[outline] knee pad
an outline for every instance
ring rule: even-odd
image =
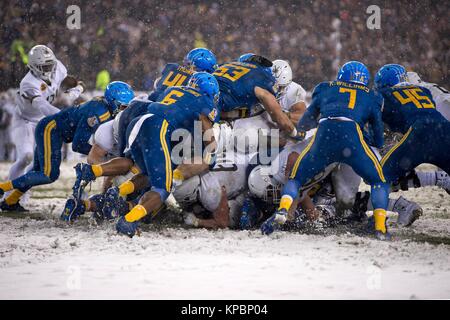
[[[162,202],[166,202],[165,201],[168,197],[171,194],[164,189],[152,187],[150,190],[150,191],[155,192],[159,194]]]

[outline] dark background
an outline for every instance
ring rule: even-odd
[[[82,1],[22,1],[8,2],[1,0],[0,21],[0,91],[13,87],[17,87],[26,70],[23,57],[34,44],[45,44],[52,48],[57,56],[68,68],[69,72],[82,78],[90,88],[94,88],[97,73],[104,68],[109,71],[112,80],[129,81],[138,90],[149,90],[165,62],[181,62],[188,51],[197,46],[206,46],[214,52],[220,62],[237,59],[242,53],[250,52],[262,54],[271,59],[286,59],[290,61],[294,71],[294,79],[310,91],[317,83],[335,77],[337,66],[348,60],[360,60],[368,65],[372,74],[385,63],[399,63],[421,74],[424,80],[448,87],[449,82],[450,38],[450,1],[353,1],[349,0],[333,1],[273,1],[265,0],[243,1],[186,1],[168,0],[164,1],[134,0]],[[66,8],[73,3],[81,8],[81,30],[69,30],[66,26]],[[381,30],[369,30],[366,26],[367,15],[366,10],[372,3],[381,7]],[[340,58],[336,49],[339,37],[341,46]],[[338,33],[333,25],[340,24]]]

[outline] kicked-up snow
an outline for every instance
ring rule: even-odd
[[[248,231],[191,229],[175,226],[145,226],[140,237],[128,238],[117,234],[113,224],[96,225],[86,216],[71,226],[58,220],[73,181],[73,171],[70,164],[63,164],[60,180],[54,184],[36,188],[26,206],[32,212],[23,214],[0,213],[0,299],[310,299],[324,298],[329,299],[399,299],[450,298],[450,196],[438,188],[427,188],[398,193],[419,203],[424,208],[424,215],[409,228],[399,229],[392,224],[393,242],[381,242],[346,229],[332,230],[310,234],[294,232],[278,232],[269,237],[262,236],[259,231]],[[9,164],[0,164],[0,178],[6,178]],[[97,182],[92,190],[99,189]],[[392,215],[390,220],[395,221],[396,216]]]

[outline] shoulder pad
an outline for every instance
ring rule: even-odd
[[[322,90],[330,86],[330,84],[334,81],[329,81],[331,82],[322,82],[317,85],[316,86],[313,91],[313,95],[316,94],[317,94]]]

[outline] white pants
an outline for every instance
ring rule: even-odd
[[[26,172],[27,167],[28,165],[30,170],[33,163],[33,158],[35,142],[34,132],[37,124],[33,122],[28,121],[16,114],[14,114],[11,125],[10,134],[11,140],[15,147],[15,161],[10,170],[9,175],[10,180],[14,179],[22,175]]]
[[[362,178],[356,174],[350,166],[346,164],[339,164],[333,171],[331,174],[331,177],[336,197],[336,201],[339,209],[349,209],[353,206]]]

